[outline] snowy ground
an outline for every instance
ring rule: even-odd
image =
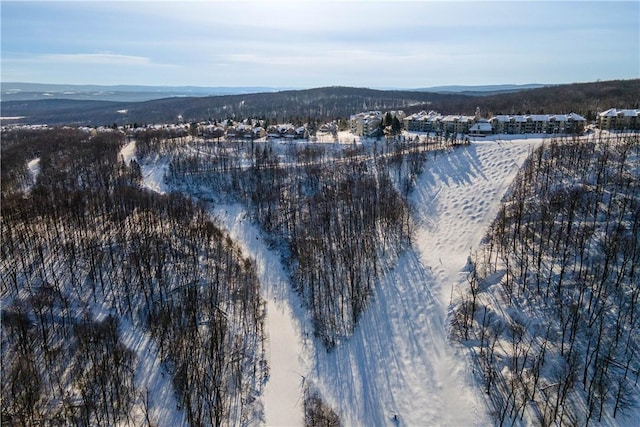
[[[147,161],[141,164],[141,170],[143,178],[143,185],[150,190],[163,194],[168,193],[168,188],[164,181],[164,177],[168,169],[168,164],[165,162],[159,162]],[[127,165],[133,160],[138,160],[135,153],[136,144],[135,140],[130,142],[121,149],[120,154]]]
[[[411,199],[417,224],[413,245],[415,249],[404,254],[396,268],[388,273],[383,284],[377,288],[374,300],[363,316],[352,339],[328,354],[322,349],[316,351],[309,378],[316,383],[329,403],[336,409],[345,425],[435,425],[466,426],[491,424],[478,389],[474,387],[465,356],[461,349],[452,347],[447,340],[447,309],[453,287],[466,278],[463,271],[470,250],[479,244],[487,226],[496,215],[500,201],[532,146],[541,140],[475,143],[444,154],[431,155]]]
[[[266,328],[268,333],[267,354],[270,372],[270,377],[265,389],[263,400],[265,410],[266,426],[295,426],[303,424],[303,381],[307,371],[306,362],[307,357],[302,338],[305,330],[299,319],[304,319],[304,313],[301,309],[300,300],[292,291],[279,254],[268,249],[260,234],[258,227],[246,219],[246,211],[239,205],[217,206],[212,213],[235,241],[241,245],[244,253],[255,260],[264,298],[267,302]],[[297,313],[293,313],[292,307],[297,309]]]
[[[297,296],[292,293],[278,253],[268,248],[255,225],[246,220],[244,211],[238,206],[217,207],[213,213],[250,256],[256,259],[265,297],[268,301],[267,326],[269,338],[269,354],[270,378],[263,398],[267,425],[302,425],[302,391],[305,382],[312,382],[332,408],[338,413],[344,425],[436,425],[467,426],[491,424],[478,388],[474,385],[465,354],[461,348],[452,346],[447,339],[447,309],[452,293],[465,278],[463,271],[470,251],[478,245],[488,225],[496,215],[502,197],[532,147],[541,143],[540,138],[516,141],[479,142],[444,153],[431,154],[411,199],[417,225],[413,240],[413,249],[407,251],[377,289],[370,306],[365,312],[352,339],[328,353],[309,336],[310,326]],[[155,169],[147,167],[142,169],[146,187],[163,191],[161,166]]]
[[[27,167],[29,179],[29,184],[25,186],[24,191],[28,193],[36,182],[38,176],[40,172],[40,158],[38,157],[31,160],[27,163]]]

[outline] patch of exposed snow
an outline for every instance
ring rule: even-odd
[[[165,160],[157,163],[151,164],[146,163],[141,166],[141,168],[143,179],[143,186],[160,194],[165,194],[170,190],[165,182],[165,176],[169,166]]]
[[[143,332],[134,327],[130,323],[121,319],[120,330],[122,343],[136,354],[137,362],[134,374],[136,389],[140,391],[140,396],[137,396],[136,403],[133,415],[135,425],[145,425],[147,418],[153,425],[164,426],[176,426],[187,425],[186,413],[178,409],[178,404],[172,382],[172,374],[164,370],[158,348],[149,333]]]
[[[142,185],[151,190],[160,194],[165,194],[170,191],[165,181],[165,176],[168,169],[168,162],[165,160],[160,160],[159,156],[155,157],[157,158],[141,163],[141,171],[143,179]],[[120,152],[120,156],[127,165],[133,160],[138,161],[136,154],[136,141],[131,141],[122,148]]]
[[[35,181],[40,172],[40,158],[38,157],[28,162],[27,166],[31,177]]]
[[[135,353],[135,360],[134,375],[135,387],[139,394],[135,398],[134,405],[131,411],[131,420],[123,420],[120,425],[124,426],[135,425],[152,425],[161,427],[188,426],[187,414],[180,409],[173,386],[173,375],[165,370],[158,347],[149,333],[133,325],[130,320],[125,317],[119,317],[119,336],[121,341],[127,348]],[[104,305],[99,303],[92,306],[92,313],[95,321],[104,321],[109,314],[116,314]]]
[[[133,160],[137,161],[136,154],[136,142],[135,140],[130,142],[123,147],[119,153],[123,160],[127,165]]]
[[[38,157],[31,160],[27,163],[27,167],[29,176],[29,184],[25,187],[24,191],[29,192],[37,180],[37,178],[40,173],[40,158]]]

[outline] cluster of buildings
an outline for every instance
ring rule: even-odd
[[[557,114],[497,115],[488,119],[480,117],[478,110],[475,116],[453,115],[444,116],[436,112],[428,112],[422,111],[404,118],[405,129],[409,131],[452,133],[459,133],[471,135],[510,134],[577,134],[583,132],[587,123],[585,118],[575,113],[565,114]]]
[[[378,111],[370,111],[356,114],[351,116],[349,121],[351,133],[360,136],[375,136],[379,135],[380,126],[383,119],[382,112]]]
[[[432,111],[423,111],[407,116],[402,112],[395,111],[390,113],[402,120],[406,131],[459,134],[478,136],[496,134],[578,134],[583,133],[587,125],[587,118],[575,113],[559,114],[496,115],[489,118],[481,118],[480,113],[478,109],[474,116],[464,115],[445,115]],[[640,109],[624,109],[618,110],[614,108],[597,114],[597,127],[604,130],[640,130]],[[380,135],[384,114],[379,111],[369,111],[350,116],[350,129],[353,134],[368,137]]]
[[[306,126],[295,126],[291,124],[280,124],[267,126],[266,130],[263,126],[257,125],[251,125],[244,123],[224,123],[222,124],[207,124],[198,126],[198,135],[213,138],[244,139],[257,139],[265,137],[272,138],[303,139],[308,138],[309,134],[308,130]]]
[[[474,115],[445,115],[432,111],[422,111],[408,116],[402,111],[369,111],[351,115],[349,122],[350,133],[358,136],[371,137],[382,136],[386,131],[385,126],[390,118],[400,121],[406,131],[413,132],[460,134],[479,136],[498,134],[516,135],[521,134],[582,134],[588,123],[584,117],[575,113],[557,114],[494,115],[488,118],[481,117],[479,108]],[[298,126],[283,124],[267,125],[261,120],[238,122],[227,120],[220,123],[205,122],[194,124],[185,123],[126,127],[120,127],[122,131],[133,138],[142,131],[157,130],[168,132],[175,137],[190,135],[198,135],[206,138],[249,139],[272,138],[281,139],[308,139],[310,135],[307,125]],[[601,130],[620,131],[640,131],[640,109],[621,109],[611,108],[596,115],[595,125]],[[317,135],[337,134],[339,125],[335,122],[322,124],[317,131]],[[94,133],[113,130],[109,127],[85,128]],[[20,127],[24,125],[3,125],[3,129]]]
[[[369,111],[356,114],[351,116],[349,121],[351,133],[360,136],[368,136],[368,137],[380,135],[383,131],[381,126],[386,115],[389,115],[390,118],[396,118],[401,122],[405,119],[406,115],[403,111],[390,111],[384,114],[379,111]]]

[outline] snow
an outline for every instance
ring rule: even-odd
[[[121,155],[123,160],[127,165],[133,160],[137,160],[136,157],[135,152],[136,148],[136,144],[135,140],[130,142],[123,147],[120,152],[120,157]]]
[[[247,220],[245,210],[239,205],[217,206],[212,213],[229,233],[233,240],[240,244],[245,254],[256,260],[258,274],[262,288],[263,296],[267,302],[266,328],[268,337],[268,355],[270,378],[265,388],[263,399],[267,426],[284,426],[301,425],[303,418],[303,402],[302,398],[305,370],[303,356],[305,352],[301,338],[304,334],[299,322],[293,314],[291,304],[301,305],[291,289],[286,272],[277,253],[268,249],[260,234],[258,227]]]
[[[137,355],[137,364],[134,375],[136,388],[140,391],[141,395],[136,403],[136,407],[133,413],[136,425],[144,425],[145,415],[145,405],[148,405],[148,417],[154,425],[179,426],[187,424],[186,413],[177,409],[179,406],[173,388],[172,375],[163,368],[159,350],[149,333],[141,332],[138,328],[134,328],[130,323],[121,319],[120,329],[122,342]]]
[[[143,180],[143,186],[151,190],[160,194],[165,194],[169,192],[168,186],[164,183],[164,177],[168,169],[168,161],[160,161],[156,158],[146,162],[141,165],[141,169]],[[138,161],[135,152],[136,143],[135,140],[125,145],[119,153],[127,166],[133,160]]]
[[[365,312],[353,337],[330,353],[318,347],[309,380],[316,383],[327,401],[339,414],[345,425],[491,425],[480,389],[474,385],[467,360],[462,348],[452,346],[447,339],[447,309],[454,284],[466,279],[463,270],[471,249],[479,244],[487,226],[496,215],[500,201],[532,146],[542,141],[531,139],[526,141],[501,143],[475,143],[446,153],[438,153],[427,160],[425,171],[418,181],[412,199],[417,225],[414,237],[414,250],[408,250],[401,258],[396,268],[387,272],[382,284],[377,289],[371,305]]]
[[[26,186],[25,192],[29,192],[32,186],[35,185],[38,176],[40,172],[40,158],[38,157],[31,160],[27,163],[27,167],[30,181],[30,185]]]
[[[493,142],[476,142],[467,147],[455,151],[449,155],[437,154],[435,161],[428,162],[426,170],[419,181],[413,198],[417,219],[420,225],[416,234],[416,245],[421,253],[423,262],[432,268],[446,288],[441,294],[441,304],[449,304],[451,290],[449,284],[457,280],[459,274],[473,248],[477,247],[485,233],[487,227],[497,214],[500,201],[532,147],[541,143],[540,139],[529,140]]]
[[[421,425],[480,426],[492,424],[481,390],[474,382],[465,349],[448,341],[447,311],[451,297],[465,277],[464,269],[470,252],[478,246],[489,224],[497,213],[500,201],[531,149],[542,142],[538,137],[513,141],[496,141],[476,142],[450,151],[431,153],[411,198],[416,224],[412,246],[401,256],[395,268],[385,273],[352,338],[328,352],[310,336],[310,323],[297,295],[293,293],[279,253],[266,245],[257,226],[249,221],[243,208],[238,205],[217,206],[212,212],[248,255],[255,259],[267,306],[268,359],[270,375],[263,397],[266,425],[290,426],[303,424],[303,391],[305,383],[313,383],[323,398],[339,415],[344,425]],[[168,190],[162,180],[166,164],[142,164],[145,186],[158,191]]]

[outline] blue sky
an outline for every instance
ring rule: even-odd
[[[157,85],[315,87],[333,85],[376,87],[413,88],[452,84],[469,85],[512,83],[565,83],[640,77],[640,1],[617,2],[540,1],[450,2],[420,1],[214,1],[171,2],[1,1],[1,81],[77,84],[131,84]]]

